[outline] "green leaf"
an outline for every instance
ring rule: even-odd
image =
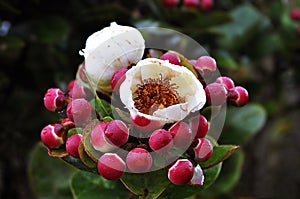
[[[239,6],[230,12],[230,16],[233,18],[232,22],[228,23],[218,26],[216,26],[210,29],[212,32],[221,34],[224,36],[217,40],[220,46],[226,49],[232,49],[240,47],[244,45],[252,35],[252,34],[256,32],[260,24],[263,19],[263,17],[252,5],[248,4],[244,4],[244,5]]]
[[[223,143],[240,145],[246,142],[254,136],[264,125],[266,121],[266,117],[267,117],[265,109],[261,105],[253,103],[249,103],[249,104],[243,107],[238,108],[232,107],[228,108],[227,113],[224,130],[218,142]]]
[[[32,188],[37,198],[42,199],[72,199],[72,195],[69,189],[69,180],[75,171],[76,170],[69,166],[62,161],[60,159],[48,156],[46,148],[39,142],[33,149],[31,153],[31,158],[30,158],[28,171],[29,175],[29,181]]]
[[[156,198],[165,190],[167,186],[170,182],[167,177],[167,172],[165,169],[161,169],[156,171],[144,173],[126,173],[122,176],[121,180],[125,187],[133,193],[139,196],[143,196],[145,198],[150,198],[148,199]]]
[[[222,167],[222,163],[208,169],[203,170],[204,178],[204,182],[203,186],[179,185],[170,184],[168,187],[159,198],[162,199],[182,199],[191,196],[204,190],[211,186],[217,178],[220,172]]]
[[[85,172],[77,172],[72,178],[71,180],[70,187],[73,194],[74,198],[79,199],[97,199],[101,198],[110,199],[120,199],[127,198],[131,195],[130,194],[120,182],[121,181],[113,181],[107,180],[102,177],[98,174],[93,174]]]
[[[84,145],[82,141],[79,146],[78,152],[79,150],[79,155],[80,159],[83,163],[84,164],[88,167],[91,168],[96,168],[97,165],[95,161],[89,157],[84,148]]]
[[[202,169],[209,168],[214,166],[218,164],[228,158],[233,152],[239,148],[239,146],[231,145],[217,145],[219,146],[214,146],[213,151],[212,157],[207,160],[207,161],[199,163]]]
[[[88,156],[95,162],[97,162],[100,157],[103,153],[100,152],[94,149],[91,142],[90,135],[93,128],[98,122],[99,124],[99,120],[96,119],[92,121],[84,128],[83,132],[82,143],[83,141],[85,151]]]
[[[210,188],[206,190],[200,195],[201,197],[206,196],[211,196],[207,198],[209,198],[212,196],[216,196],[222,194],[227,193],[234,188],[234,187],[238,182],[240,178],[244,161],[244,154],[242,150],[240,150],[230,156],[230,158],[223,162],[223,165],[222,170],[218,178]]]

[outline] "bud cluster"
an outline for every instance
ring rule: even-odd
[[[58,88],[52,88],[47,91],[44,98],[45,107],[50,111],[66,115],[60,122],[48,125],[41,130],[41,140],[49,150],[49,155],[53,155],[52,151],[64,151],[57,157],[69,156],[85,163],[82,153],[88,156],[95,163],[94,167],[88,164],[86,166],[94,168],[104,179],[115,180],[122,178],[124,172],[143,173],[163,168],[167,170],[167,178],[174,184],[178,185],[189,184],[195,186],[201,186],[204,182],[204,175],[199,163],[209,160],[213,154],[214,147],[207,135],[210,128],[209,118],[200,111],[196,111],[182,120],[169,123],[164,123],[158,120],[153,120],[138,114],[129,111],[128,117],[122,116],[115,118],[111,115],[101,116],[92,98],[92,91],[80,84],[76,80],[72,80],[68,85],[68,91],[65,93]],[[195,60],[187,60],[197,77],[203,86],[203,97],[206,97],[206,106],[221,106],[227,102],[235,106],[244,106],[248,101],[248,93],[246,89],[240,86],[236,86],[231,78],[223,76],[217,78],[209,84],[204,80],[214,78],[214,72],[218,69],[215,59],[209,56],[202,56]],[[120,86],[126,79],[128,68],[122,68],[114,71],[111,80],[111,86],[115,93],[121,95]],[[174,65],[185,67],[184,60],[179,55],[171,51],[161,55],[160,59],[165,60]]]

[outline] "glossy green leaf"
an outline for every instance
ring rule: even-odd
[[[230,16],[233,18],[232,22],[210,28],[212,32],[219,33],[223,35],[219,40],[218,38],[218,42],[223,48],[228,49],[239,48],[237,47],[243,46],[252,35],[252,34],[256,32],[258,27],[260,23],[263,19],[262,15],[252,6],[249,4],[246,4],[239,6],[234,9],[230,12]]]
[[[96,161],[95,161],[89,157],[84,148],[84,145],[82,141],[79,146],[78,152],[79,150],[79,155],[80,159],[83,163],[84,164],[88,167],[91,168],[96,168],[97,164],[96,165]]]
[[[90,135],[93,127],[98,123],[99,123],[99,120],[96,119],[92,121],[84,128],[83,132],[82,143],[83,141],[85,151],[90,158],[95,162],[97,162],[100,157],[102,154],[102,153],[94,149],[91,142]]]
[[[31,157],[29,163],[29,167],[28,171],[30,184],[37,198],[42,199],[72,199],[72,195],[69,188],[69,180],[75,171],[76,170],[69,166],[61,160],[57,158],[51,157],[48,155],[47,150],[40,142],[32,149]]]
[[[156,198],[165,190],[167,186],[170,182],[167,177],[167,172],[165,169],[161,169],[156,171],[144,173],[126,173],[122,176],[121,180],[128,190],[129,190],[133,193],[139,196],[142,196],[149,199]]]
[[[203,169],[212,167],[218,164],[228,158],[233,152],[239,148],[239,146],[231,145],[217,145],[219,146],[214,146],[213,151],[212,157],[207,160],[207,161],[199,163],[201,167]]]
[[[264,125],[266,121],[266,117],[267,117],[265,109],[261,105],[253,103],[249,103],[249,104],[243,107],[238,108],[232,107],[228,108],[227,113],[224,130],[220,137],[219,142],[223,143],[240,145],[244,143],[253,137]]]
[[[222,163],[208,169],[203,170],[204,176],[204,182],[203,186],[179,185],[170,184],[168,187],[159,198],[162,199],[182,199],[191,196],[204,190],[211,186],[217,178],[220,172],[222,167]]]
[[[85,172],[78,172],[72,177],[70,185],[72,193],[74,198],[79,199],[97,199],[101,198],[110,199],[120,199],[127,198],[129,197],[131,193],[124,187],[120,181],[113,181],[107,180],[102,177],[98,174],[94,174]]]
[[[242,150],[239,150],[233,154],[232,155],[229,159],[223,162],[223,165],[222,170],[218,178],[211,187],[203,192],[204,193],[199,196],[201,197],[206,196],[210,197],[218,195],[227,193],[233,189],[238,182],[240,178],[242,172],[242,168],[244,161],[244,154]]]

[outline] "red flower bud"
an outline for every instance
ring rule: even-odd
[[[173,126],[170,127],[168,131],[169,131],[173,138],[173,142],[175,147],[182,148],[188,148],[188,147],[192,142],[193,136],[192,131],[188,125],[187,123],[179,121],[180,122],[176,122]]]
[[[78,158],[79,156],[79,151],[78,151],[80,143],[82,139],[82,135],[80,134],[75,134],[71,136],[67,139],[66,144],[66,150],[69,154],[70,155],[73,157]]]
[[[167,131],[163,129],[159,129],[155,131],[151,134],[151,135],[149,139],[149,144],[150,148],[154,151],[161,152],[165,152],[169,151],[173,144],[172,135]]]
[[[228,91],[228,96],[229,102],[235,106],[239,107],[242,106],[246,105],[248,102],[248,97],[249,99],[248,92],[244,87],[238,86],[233,88]]]
[[[126,167],[125,163],[117,154],[113,153],[106,153],[100,157],[98,161],[97,167],[99,174],[103,177],[108,180],[115,180],[120,179],[124,172]]]
[[[179,57],[176,55],[172,53],[166,52],[168,53],[163,54],[160,58],[162,60],[169,60],[170,63],[177,65],[181,65],[181,61]]]
[[[115,91],[119,90],[121,84],[125,79],[126,75],[125,75],[128,70],[129,69],[123,68],[120,69],[114,72],[113,76],[112,74],[111,85],[112,89]]]
[[[209,128],[208,122],[206,118],[202,115],[199,114],[198,116],[194,117],[191,121],[191,128],[193,133],[196,133],[196,138],[201,138],[206,136]]]
[[[133,148],[128,154],[126,158],[126,163],[129,170],[135,173],[144,173],[148,171],[149,171],[152,166],[152,157],[150,153],[145,149],[141,148]]]
[[[81,126],[87,122],[91,117],[92,106],[90,105],[88,101],[82,98],[78,98],[80,99],[76,99],[70,102],[67,107],[67,115],[75,124]]]
[[[66,134],[64,127],[60,124],[55,123],[57,124],[50,124],[43,128],[41,132],[41,140],[44,145],[50,149],[53,149],[58,148],[63,144],[64,144],[66,136],[65,134]]]
[[[66,97],[64,92],[63,92],[58,88],[52,88],[48,89],[44,97],[44,104],[47,109],[54,112],[62,110],[66,105]]]
[[[210,104],[214,106],[216,106],[221,105],[225,103],[227,99],[227,91],[225,87],[221,84],[217,83],[211,83],[206,86],[205,90],[207,101]]]
[[[180,185],[186,184],[190,182],[194,174],[194,168],[192,163],[187,159],[179,159],[169,168],[168,173],[168,177],[169,179],[173,184]]]

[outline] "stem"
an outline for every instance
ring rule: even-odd
[[[85,77],[87,81],[90,88],[95,96],[95,107],[97,103],[97,105],[99,105],[100,110],[101,108],[100,117],[102,118],[106,116],[109,116],[109,114],[104,106],[102,102],[98,96],[95,87],[94,89],[88,76],[88,75],[85,70],[82,70]],[[104,115],[102,115],[101,112],[103,112],[106,114]]]

